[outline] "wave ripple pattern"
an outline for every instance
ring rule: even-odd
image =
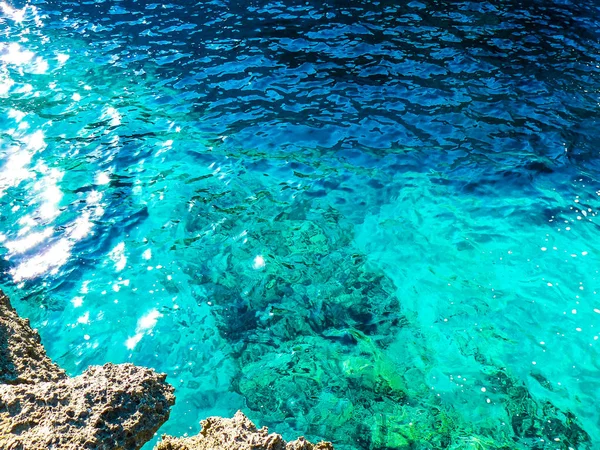
[[[51,357],[75,376],[91,364],[131,362],[167,372],[178,400],[162,432],[178,435],[197,433],[201,418],[244,410],[254,422],[271,427],[289,439],[298,435],[333,441],[337,449],[591,449],[600,447],[600,414],[597,407],[600,384],[600,254],[599,203],[600,7],[594,1],[296,1],[92,1],[0,1],[0,284],[39,331]]]

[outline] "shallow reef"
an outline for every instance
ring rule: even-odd
[[[537,399],[519,375],[481,345],[483,337],[501,330],[484,328],[477,337],[461,328],[450,339],[423,331],[419,318],[407,305],[410,298],[420,298],[418,291],[406,293],[396,280],[350,239],[354,223],[351,206],[328,207],[318,198],[309,207],[297,201],[282,205],[276,198],[263,197],[260,202],[261,213],[274,219],[259,222],[247,234],[240,225],[230,227],[229,214],[238,214],[249,222],[259,207],[232,189],[225,204],[197,200],[203,191],[192,197],[200,206],[191,214],[180,210],[187,236],[175,251],[196,290],[198,304],[209,302],[225,351],[233,356],[238,368],[232,379],[232,389],[245,399],[247,407],[269,425],[292,436],[304,429],[309,436],[338,436],[337,448],[362,448],[543,449],[564,445],[575,448],[589,448],[590,438],[574,415],[549,401]],[[457,375],[453,378],[440,370],[440,358],[454,358]],[[219,249],[211,260],[199,261],[193,256],[207,248]],[[246,239],[243,246],[227,240],[232,235]],[[208,231],[211,223],[221,223],[224,228]],[[474,386],[472,379],[487,389]]]

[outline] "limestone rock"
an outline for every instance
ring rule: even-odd
[[[27,319],[20,318],[7,297],[0,290],[0,383],[18,384],[23,383],[34,383],[40,381],[55,381],[66,378],[66,374],[46,356],[45,350],[41,343],[39,334],[31,328]]]
[[[70,378],[46,356],[38,334],[30,328],[28,321],[19,318],[6,297],[0,293],[0,450],[77,449],[123,450],[138,449],[151,438],[160,426],[168,419],[170,406],[174,404],[173,388],[165,382],[165,376],[149,369],[134,366],[130,364],[97,366],[88,368],[82,375]]]
[[[187,438],[176,438],[169,436],[163,436],[162,441],[156,446],[154,450],[334,450],[331,443],[322,442],[315,445],[307,441],[303,438],[287,443],[283,439],[280,434],[270,433],[266,427],[259,429],[239,410],[232,419],[228,419],[217,417],[211,417],[201,422],[202,430],[198,435]]]

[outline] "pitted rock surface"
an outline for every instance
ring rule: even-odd
[[[41,344],[39,335],[31,329],[28,321],[19,318],[5,295],[0,292],[0,427],[0,450],[76,449],[126,450],[139,448],[151,438],[157,430],[169,417],[169,409],[174,403],[173,388],[165,382],[165,376],[152,370],[127,364],[89,367],[82,375],[70,378],[47,357]]]
[[[169,436],[163,436],[162,441],[156,446],[154,450],[333,450],[332,444],[327,442],[312,444],[303,438],[287,443],[280,434],[270,433],[266,427],[259,429],[239,410],[232,419],[216,417],[211,417],[201,422],[202,430],[198,435],[187,438],[176,438]]]
[[[55,381],[67,378],[65,372],[51,361],[47,356],[38,333],[30,327],[29,320],[20,318],[5,294],[0,290],[0,383],[18,384],[23,383],[35,383],[41,381]]]

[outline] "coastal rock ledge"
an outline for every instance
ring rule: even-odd
[[[81,375],[71,378],[47,357],[38,333],[31,328],[28,321],[19,317],[6,296],[0,290],[0,450],[55,449],[138,449],[154,436],[159,427],[168,419],[170,407],[174,404],[173,388],[165,382],[166,376],[149,369],[137,367],[130,364],[95,366],[89,368]]]
[[[163,436],[162,441],[156,446],[154,450],[333,450],[332,444],[328,442],[321,442],[314,445],[302,438],[286,443],[280,434],[273,433],[269,434],[266,427],[259,429],[239,410],[231,420],[218,417],[211,417],[201,422],[202,431],[196,436],[185,438],[175,438],[168,436]]]
[[[157,373],[153,370],[128,364],[92,366],[79,376],[70,377],[48,358],[38,333],[30,327],[29,321],[19,317],[6,295],[0,290],[0,450],[70,449],[135,450],[140,448],[153,437],[158,429],[169,417],[170,407],[175,403],[174,390],[165,380],[167,375]],[[213,417],[202,422],[202,430],[198,436],[183,438],[164,436],[154,450],[334,450],[330,443],[312,444],[302,438],[286,443],[279,434],[269,434],[266,428],[259,429],[239,411],[232,419]]]

